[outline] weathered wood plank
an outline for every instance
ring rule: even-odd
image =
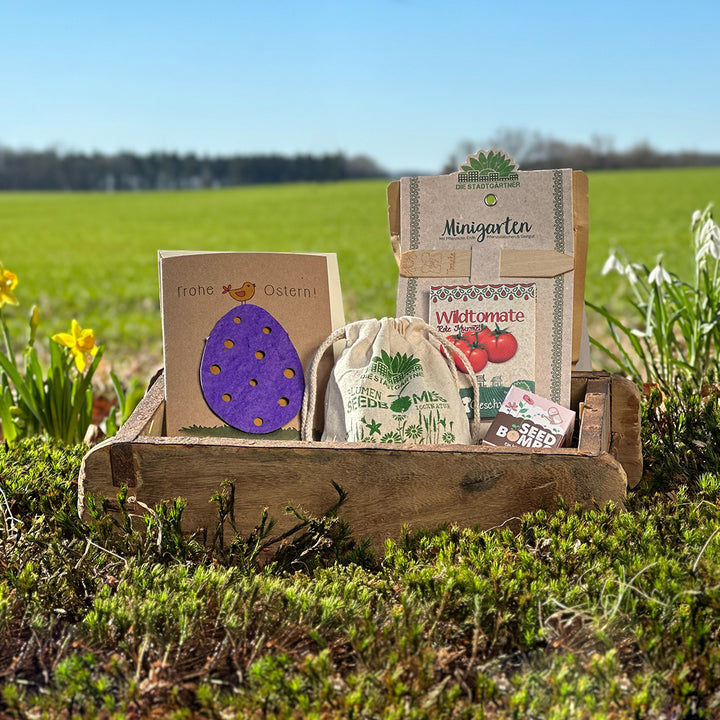
[[[131,487],[135,487],[137,483],[137,472],[133,444],[129,442],[114,442],[109,445],[110,459],[110,463],[112,475],[113,485],[117,487],[126,486]]]
[[[629,488],[635,488],[642,478],[643,466],[641,432],[641,396],[639,388],[631,381],[625,378],[602,371],[592,372],[573,372],[571,396],[575,399],[578,388],[577,383],[585,382],[587,387],[587,380],[606,378],[610,385],[610,452],[623,466],[627,475]]]
[[[159,373],[150,385],[145,394],[127,421],[120,429],[115,437],[117,442],[132,442],[141,434],[155,436],[160,436],[164,434],[164,396],[165,392],[164,373]]]
[[[609,381],[606,377],[596,379],[588,379],[586,386],[586,392],[584,400],[584,409],[581,421],[578,445],[578,450],[595,454],[608,452],[610,443],[610,392]]]
[[[641,396],[637,387],[632,381],[615,375],[611,375],[611,423],[612,427],[610,449],[610,453],[624,466],[628,479],[628,488],[635,488],[643,477],[643,466],[641,428]]]
[[[331,481],[337,482],[350,496],[341,513],[359,536],[369,535],[377,546],[387,537],[398,537],[403,524],[413,528],[432,527],[447,523],[488,528],[542,507],[553,508],[561,495],[570,504],[578,502],[587,507],[612,501],[622,506],[625,496],[626,477],[621,465],[607,454],[596,456],[574,450],[530,452],[524,449],[467,446],[419,451],[409,447],[369,449],[361,444],[328,444],[292,443],[261,447],[245,444],[221,448],[208,444],[187,444],[163,438],[158,442],[140,441],[136,448],[138,471],[137,498],[149,506],[181,495],[187,499],[185,527],[188,531],[203,527],[213,528],[218,520],[215,506],[208,501],[226,479],[235,485],[235,520],[240,532],[247,533],[256,525],[263,507],[268,507],[279,532],[289,529],[296,520],[283,514],[288,504],[319,515],[338,499]]]

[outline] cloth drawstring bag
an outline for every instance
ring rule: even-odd
[[[334,366],[326,389],[323,441],[416,444],[472,444],[480,439],[480,406],[477,380],[468,360],[440,333],[418,317],[404,316],[357,321],[334,331],[318,349],[309,367],[303,404],[301,434],[302,440],[312,440],[312,428],[317,399],[317,368],[325,352],[336,343],[345,339],[345,345]],[[470,421],[458,389],[469,384],[473,387],[473,416]],[[452,358],[453,352],[462,359],[467,370],[461,381]],[[439,348],[445,347],[445,356]]]

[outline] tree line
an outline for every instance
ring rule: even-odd
[[[128,152],[113,154],[70,152],[61,152],[55,149],[39,150],[14,150],[0,146],[0,190],[72,190],[95,191],[197,189],[268,183],[279,183],[305,181],[335,181],[349,179],[387,177],[387,172],[366,156],[347,157],[343,154],[281,156],[277,154],[217,157],[200,156],[192,153],[153,152],[145,155]]]
[[[568,168],[582,171],[674,167],[715,166],[720,165],[720,154],[695,151],[684,151],[669,153],[656,150],[646,141],[641,141],[623,151],[617,151],[612,137],[605,135],[593,135],[589,143],[571,143],[523,129],[503,128],[481,142],[462,141],[448,159],[441,171],[445,173],[457,170],[466,157],[480,149],[490,149],[503,150],[517,162],[521,170]]]
[[[369,178],[390,178],[391,174],[366,155],[349,157],[342,153],[318,155],[302,154],[291,156],[275,154],[203,156],[192,153],[154,152],[147,154],[124,152],[114,154],[66,152],[53,148],[42,150],[15,150],[0,145],[0,190],[58,190],[107,191],[196,189],[272,183],[332,181]],[[505,151],[525,170],[552,168],[568,168],[586,170],[706,166],[720,165],[720,154],[691,151],[672,153],[659,152],[644,140],[624,151],[616,151],[612,137],[596,135],[587,143],[571,143],[524,130],[504,128],[480,142],[462,141],[441,168],[428,168],[424,174],[445,173],[457,170],[466,157],[480,149],[496,149]]]

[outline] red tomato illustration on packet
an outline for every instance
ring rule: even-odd
[[[509,284],[434,286],[430,288],[429,305],[429,323],[445,335],[455,349],[453,360],[460,371],[467,372],[461,356],[465,355],[476,375],[480,389],[481,416],[488,419],[495,416],[510,388],[516,386],[531,392],[535,390],[535,369],[536,287],[534,283],[515,283]]]

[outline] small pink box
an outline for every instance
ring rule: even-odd
[[[575,412],[531,392],[514,386],[510,388],[482,443],[494,446],[512,446],[549,449],[561,447],[572,433],[575,419]]]

